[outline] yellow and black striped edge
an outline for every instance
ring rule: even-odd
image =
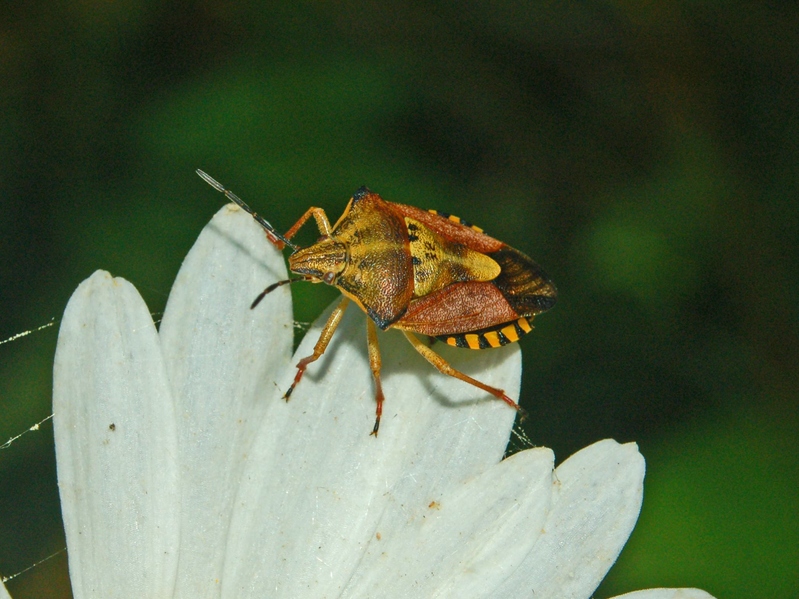
[[[521,317],[515,321],[474,332],[439,336],[436,338],[452,346],[477,350],[498,347],[518,341],[521,336],[530,332],[533,328],[527,317]]]
[[[447,213],[432,209],[428,210],[431,214],[440,216],[449,220],[453,222],[470,228],[480,233],[485,231],[481,228],[476,226],[464,220],[459,217]]]

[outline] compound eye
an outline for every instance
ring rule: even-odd
[[[333,282],[335,277],[335,273],[333,272],[328,272],[324,274],[322,278],[323,282],[331,286]]]

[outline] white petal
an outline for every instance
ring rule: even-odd
[[[482,474],[449,490],[419,518],[406,522],[403,528],[381,534],[380,542],[370,545],[370,557],[377,557],[359,568],[359,579],[346,590],[344,597],[373,597],[377,588],[382,598],[451,597],[492,597],[496,588],[521,562],[533,546],[540,533],[550,506],[554,457],[550,449],[541,448],[521,452],[490,468]]]
[[[209,597],[218,594],[232,504],[252,438],[269,404],[279,401],[276,376],[288,367],[293,337],[293,328],[290,293],[285,286],[266,296],[257,309],[249,309],[254,299],[268,284],[287,278],[284,259],[252,218],[233,205],[223,207],[204,229],[183,264],[171,291],[160,333],[179,422],[178,439],[181,473],[182,531],[178,580],[175,597]]]
[[[0,582],[0,599],[11,599],[11,597],[7,590],[2,582]]]
[[[390,535],[429,512],[429,504],[442,498],[445,492],[501,460],[515,413],[508,406],[469,385],[436,372],[395,330],[379,335],[383,360],[383,381],[386,400],[379,437],[369,436],[374,419],[374,386],[366,355],[366,316],[354,306],[346,314],[325,355],[310,367],[289,402],[273,405],[255,442],[234,515],[223,583],[223,597],[338,597],[358,568],[369,545],[378,542],[375,534]],[[490,385],[501,386],[513,397],[517,397],[520,375],[520,353],[515,345],[482,353],[439,346],[434,346],[457,367]],[[305,337],[296,355],[302,357],[310,354],[319,334],[319,323]],[[281,390],[287,388],[295,372],[289,369],[280,383]]]
[[[613,440],[605,440],[585,448],[564,462],[555,472],[556,483],[552,501],[552,508],[545,524],[543,533],[523,563],[498,590],[494,597],[535,597],[582,599],[589,598],[617,557],[630,534],[639,514],[642,499],[645,464],[635,444],[620,445]]]
[[[178,533],[178,501],[175,418],[159,342],[150,314],[135,289],[127,282],[98,271],[79,286],[68,303],[60,329],[54,368],[54,430],[63,518],[69,551],[70,573],[74,598],[119,598],[170,597],[176,572]]]
[[[673,589],[660,588],[631,592],[611,599],[714,599],[713,596],[702,590],[691,588],[681,588]]]

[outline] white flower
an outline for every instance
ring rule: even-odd
[[[277,289],[254,311],[248,305],[265,285],[286,277],[283,259],[247,214],[227,206],[208,225],[187,258],[173,287],[159,333],[134,287],[101,271],[80,285],[70,301],[61,326],[54,372],[54,418],[59,482],[74,598],[265,598],[590,597],[618,555],[638,517],[645,464],[635,445],[603,441],[583,450],[554,470],[551,450],[529,449],[501,462],[515,413],[505,405],[461,382],[436,373],[396,332],[380,335],[386,403],[379,437],[370,436],[374,415],[373,383],[367,360],[364,315],[351,308],[324,357],[310,368],[288,403],[279,399],[294,376],[291,355],[293,328],[288,288]],[[467,372],[516,396],[521,375],[518,345],[487,352],[441,351]],[[710,597],[699,590],[650,590],[625,596],[650,599]],[[319,333],[315,326],[297,350],[298,357],[308,355]]]

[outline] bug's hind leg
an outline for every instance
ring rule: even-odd
[[[349,298],[344,297],[330,315],[314,348],[313,354],[300,360],[297,365],[297,372],[293,382],[284,395],[284,399],[288,401],[294,389],[301,379],[308,365],[318,359],[325,351],[335,331],[339,324],[349,303]]]
[[[376,417],[374,427],[371,435],[377,436],[381,417],[384,399],[380,377],[381,365],[381,359],[378,342],[376,326],[370,318],[367,318],[367,336],[369,360],[375,383],[376,393]]]
[[[431,364],[440,372],[458,379],[481,389],[491,394],[516,410],[524,418],[524,413],[523,409],[500,389],[485,384],[455,369],[437,353],[411,333],[407,331],[402,331],[414,348],[418,352]]]

